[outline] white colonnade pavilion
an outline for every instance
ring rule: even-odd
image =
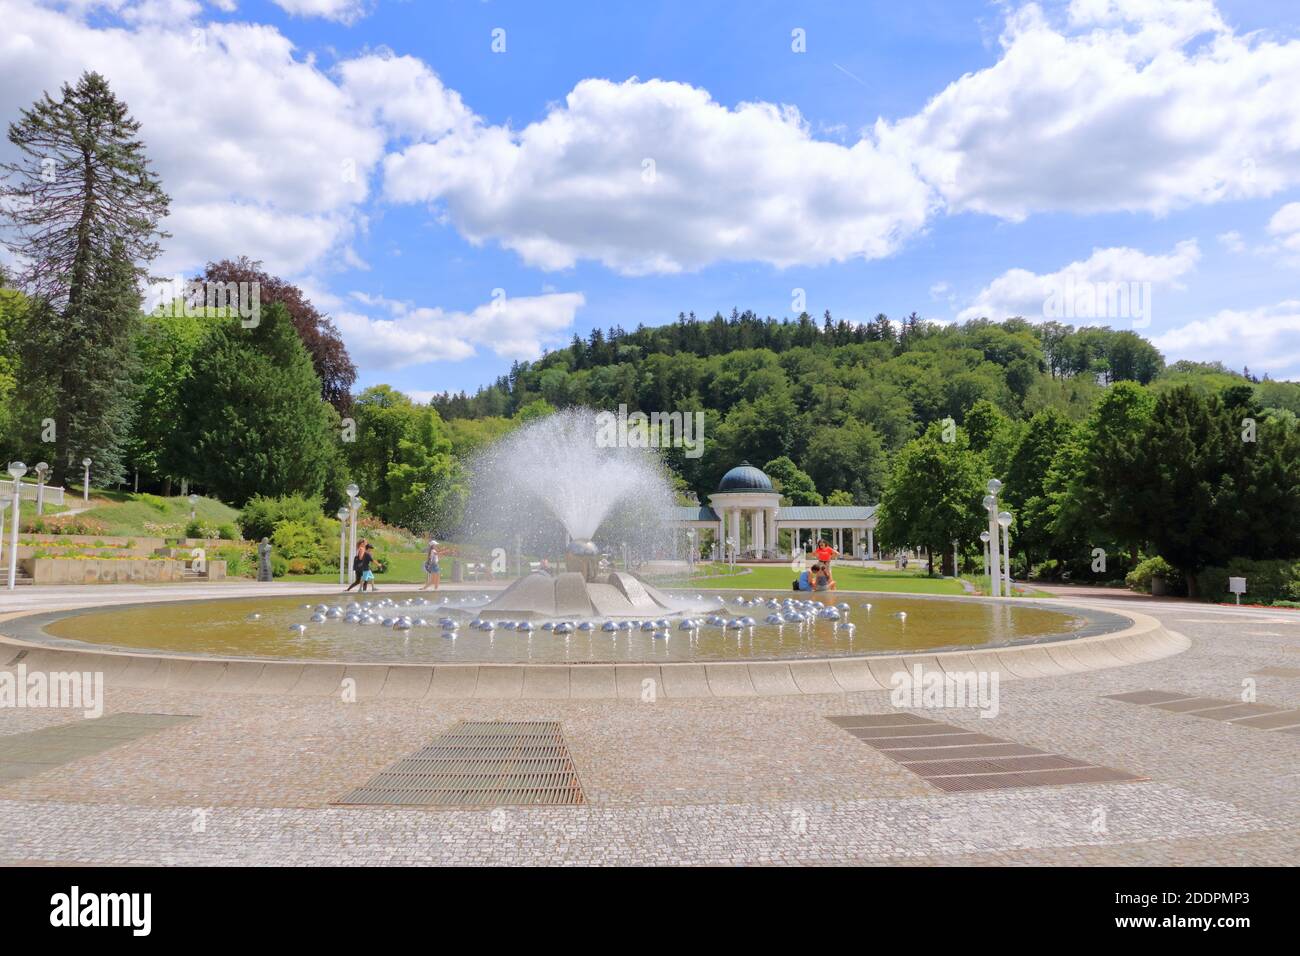
[[[857,557],[875,557],[876,506],[781,506],[780,495],[767,475],[745,461],[725,474],[706,505],[682,506],[670,520],[678,530],[712,531],[716,540],[734,549],[740,559],[782,559],[803,552],[820,537],[825,537],[842,555]],[[783,529],[792,532],[789,548],[781,550],[779,534]],[[679,551],[679,535],[674,538],[674,552]]]

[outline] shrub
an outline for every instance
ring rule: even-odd
[[[227,575],[231,577],[255,577],[256,569],[256,560],[251,547],[238,546],[214,548],[209,553],[209,559],[224,560],[227,566]]]
[[[1125,577],[1125,582],[1131,590],[1147,593],[1151,593],[1151,580],[1154,575],[1165,576],[1168,590],[1173,593],[1182,593],[1185,589],[1185,582],[1181,574],[1160,556],[1153,556],[1142,561]]]
[[[60,517],[38,518],[23,524],[19,530],[28,533],[66,535],[103,535],[107,533],[106,526],[97,520],[78,515]]]
[[[288,563],[286,559],[273,551],[271,557],[271,568],[273,577],[282,577],[287,573],[288,567]]]
[[[237,540],[239,536],[238,530],[233,523],[223,523],[217,529],[217,537],[223,540]]]
[[[314,574],[319,572],[319,567],[318,563],[311,559],[301,558],[292,558],[287,561],[287,573],[292,574]]]
[[[275,549],[287,559],[300,558],[318,558],[320,549],[320,538],[314,525],[292,520],[287,520],[277,523],[271,537],[271,541]]]
[[[1226,566],[1207,568],[1196,577],[1201,599],[1213,601],[1227,601],[1231,597],[1228,587],[1228,578],[1235,576],[1246,577],[1248,591],[1243,597],[1251,603],[1272,603],[1279,600],[1300,601],[1300,563],[1293,559],[1255,560],[1235,558],[1230,560]]]
[[[147,493],[140,493],[134,496],[135,500],[145,503],[156,510],[165,513],[168,507],[167,500],[159,496]]]
[[[215,527],[207,523],[202,519],[197,518],[188,522],[185,529],[186,538],[214,539],[219,537],[219,530]]]
[[[264,536],[270,539],[279,523],[286,521],[298,522],[307,525],[314,525],[322,516],[320,499],[297,494],[274,498],[255,496],[246,503],[238,518],[238,523],[244,538],[259,542]]]

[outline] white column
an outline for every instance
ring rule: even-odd
[[[997,557],[1000,549],[999,526],[996,519],[997,513],[996,503],[994,508],[990,510],[990,519],[989,526],[991,554],[993,555],[991,580],[990,584],[991,596],[997,597],[1001,595],[1000,576],[1000,562]]]
[[[718,511],[718,523],[717,532],[718,552],[719,560],[726,561],[725,545],[726,535],[726,515],[725,511]]]
[[[755,512],[757,525],[757,531],[755,547],[761,552],[765,552],[768,546],[767,538],[768,538],[767,520],[768,514],[766,509],[760,509]]]
[[[732,508],[729,513],[730,519],[730,535],[734,541],[734,547],[738,550],[740,546],[741,516],[740,508]]]
[[[874,529],[868,526],[867,531],[868,545],[867,543],[868,558],[874,558]]]

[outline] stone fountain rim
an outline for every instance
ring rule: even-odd
[[[358,694],[407,699],[641,699],[644,679],[657,679],[658,693],[667,698],[754,697],[890,690],[890,676],[922,666],[952,674],[995,669],[1003,679],[1030,679],[1138,664],[1181,653],[1191,645],[1185,636],[1167,630],[1158,620],[1140,612],[1090,606],[1092,602],[1079,599],[1053,607],[1100,610],[1128,620],[1130,626],[1109,633],[989,647],[811,658],[725,661],[538,663],[377,663],[209,656],[53,644],[0,634],[0,644],[20,652],[0,662],[0,669],[26,663],[29,670],[102,670],[113,686],[224,693],[273,693],[326,697],[338,694],[338,682],[347,676],[358,680]],[[0,615],[0,623],[63,611],[88,611],[94,608],[34,609]],[[924,595],[905,595],[910,599],[942,599],[1005,603],[1023,602],[1027,599]],[[845,591],[849,594],[898,596],[896,592]],[[132,604],[167,603],[165,599]]]

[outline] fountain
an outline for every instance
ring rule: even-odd
[[[532,422],[497,443],[474,461],[472,491],[461,539],[488,543],[528,539],[528,547],[538,553],[552,552],[563,540],[563,571],[553,575],[542,570],[522,577],[479,611],[482,619],[611,618],[680,617],[700,609],[700,602],[664,594],[631,571],[606,569],[597,537],[627,545],[634,553],[653,554],[664,546],[664,517],[674,505],[671,487],[660,463],[650,449],[600,444],[596,412],[581,408],[566,410]]]
[[[685,596],[663,592],[634,571],[640,561],[670,552],[666,517],[675,505],[670,483],[654,452],[640,447],[602,447],[595,412],[578,408],[531,422],[492,445],[473,464],[471,493],[459,540],[493,553],[496,561],[513,554],[518,568],[525,554],[545,559],[555,570],[525,574],[497,594],[434,594],[385,589],[382,595],[350,595],[339,603],[302,603],[302,597],[263,596],[156,603],[40,615],[5,625],[11,636],[81,648],[118,648],[178,655],[404,664],[702,662],[816,659],[1034,643],[1123,629],[1129,620],[1106,612],[1017,600],[1013,605],[954,597],[871,595],[870,602],[852,604],[842,596],[760,592]]]

